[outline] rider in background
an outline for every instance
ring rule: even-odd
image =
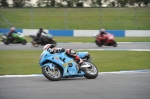
[[[47,34],[44,30],[43,32],[43,28],[39,28],[39,31],[37,33],[37,39],[40,43],[42,40],[41,35],[42,37],[42,33]]]
[[[108,34],[105,32],[105,29],[101,29],[100,31],[100,35],[102,38],[104,34]]]
[[[105,29],[101,29],[99,35],[101,37],[105,39],[102,40],[103,45],[104,44],[106,44],[107,38],[104,38],[105,33],[106,34],[108,33],[104,31],[106,30]]]
[[[11,27],[8,33],[6,34],[8,34],[8,38],[12,41],[15,39],[12,34],[14,33],[18,33],[14,30],[16,30],[15,27]]]
[[[43,50],[47,50],[52,54],[56,53],[65,52],[67,56],[73,58],[77,63],[78,65],[79,63],[79,70],[80,68],[80,67],[83,62],[83,61],[77,54],[74,50],[70,49],[65,50],[64,48],[56,48],[54,44],[46,44],[43,48]]]

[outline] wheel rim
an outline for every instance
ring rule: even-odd
[[[92,75],[96,74],[97,72],[97,68],[95,67],[96,66],[90,63],[86,63],[92,67],[90,67],[86,68],[86,72]]]
[[[58,68],[54,67],[53,71],[52,69],[50,69],[47,65],[45,68],[45,71],[50,77],[55,78],[59,78],[60,76],[60,72]]]

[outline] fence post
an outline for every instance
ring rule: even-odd
[[[102,27],[102,7],[100,5],[100,30]]]
[[[139,30],[138,29],[138,25],[137,14],[137,8],[135,7],[134,11],[135,9],[135,29]]]
[[[33,29],[33,8],[31,4],[30,7],[30,19],[31,25],[31,29]]]
[[[67,18],[68,20],[67,8],[65,6],[65,16],[64,14],[65,23],[64,21],[65,27],[66,31],[68,29],[67,20],[68,22]]]

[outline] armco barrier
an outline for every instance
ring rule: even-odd
[[[91,36],[95,34],[99,33],[99,30],[74,30],[74,36]],[[114,34],[115,37],[124,37],[125,35],[125,31],[123,30],[107,30],[106,32]]]
[[[125,33],[125,37],[150,37],[150,30],[126,30]]]
[[[44,29],[45,32],[50,33],[54,36],[85,36],[89,37],[94,35],[95,34],[99,33],[99,30],[50,30]],[[114,34],[115,37],[150,37],[150,30],[107,30],[105,31],[113,34]],[[25,36],[32,35],[36,35],[36,34],[38,31],[38,29],[18,29],[15,31],[23,33]],[[9,29],[0,29],[0,33],[8,33]]]
[[[73,34],[73,30],[49,30],[49,33],[53,35],[54,36],[75,36]]]

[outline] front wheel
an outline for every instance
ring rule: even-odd
[[[60,70],[58,69],[60,68],[54,67],[54,69],[50,69],[50,67],[49,66],[45,66],[43,67],[42,68],[42,72],[44,76],[48,79],[52,81],[57,81],[61,79],[62,75]]]
[[[117,45],[116,41],[113,41],[113,47],[117,47]]]
[[[100,44],[96,39],[95,41],[96,45],[100,47],[102,46],[102,45],[101,41]]]
[[[98,75],[98,70],[96,66],[92,63],[91,62],[87,62],[85,63],[91,66],[91,67],[84,68],[84,73],[85,73],[84,77],[88,79],[95,79]]]
[[[53,45],[57,46],[57,42],[56,41],[51,39],[49,42],[51,44],[55,44]]]

